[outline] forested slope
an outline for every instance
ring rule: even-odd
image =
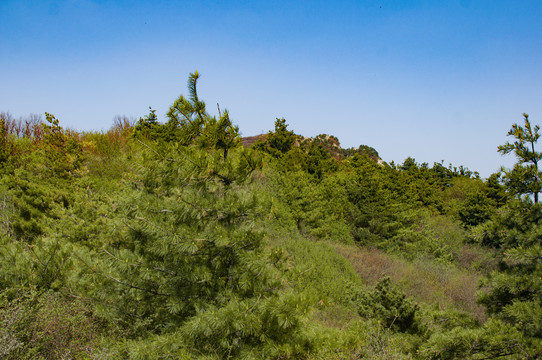
[[[541,206],[526,195],[537,193],[540,184],[527,175],[530,168],[520,166],[484,180],[464,167],[420,164],[410,157],[401,164],[383,163],[374,149],[364,145],[356,149],[342,149],[335,137],[324,135],[311,139],[294,134],[284,119],[277,119],[274,129],[246,148],[227,111],[212,117],[197,94],[198,73],[189,77],[188,96],[174,100],[165,122],[159,122],[153,110],[136,123],[119,118],[108,132],[81,132],[64,129],[55,117],[48,113],[43,123],[35,118],[16,120],[3,113],[0,122],[0,355],[5,359],[220,359],[224,358],[299,359],[533,359],[542,357]],[[526,118],[525,129],[537,134]],[[515,150],[503,145],[503,153]]]

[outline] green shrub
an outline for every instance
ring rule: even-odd
[[[401,332],[416,333],[420,331],[420,325],[417,316],[419,306],[407,298],[405,294],[393,288],[389,277],[385,277],[377,283],[374,290],[366,294],[360,293],[352,300],[358,304],[360,316],[375,318],[381,321],[383,327],[393,329]]]

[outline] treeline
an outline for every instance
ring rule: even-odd
[[[486,359],[534,359],[542,357],[542,332],[541,205],[536,201],[540,183],[535,150],[538,127],[513,125],[515,142],[501,147],[507,154],[519,148],[517,167],[484,178],[464,167],[422,164],[409,157],[401,164],[385,164],[371,146],[342,150],[336,137],[325,135],[307,139],[289,130],[285,119],[277,119],[273,130],[246,148],[226,109],[213,117],[197,94],[198,72],[189,76],[187,97],[181,96],[170,107],[166,121],[160,122],[153,110],[136,122],[119,117],[108,132],[80,132],[64,129],[53,114],[16,120],[4,113],[0,115],[0,357],[7,359],[220,359],[224,358],[299,359]],[[530,131],[531,138],[518,136]]]

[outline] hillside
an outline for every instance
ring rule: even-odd
[[[486,359],[534,359],[542,357],[542,294],[541,233],[542,209],[510,173],[496,174],[484,180],[464,167],[420,164],[410,157],[401,164],[383,163],[373,148],[342,149],[337,138],[328,134],[306,139],[289,129],[285,119],[277,119],[274,129],[258,137],[242,138],[226,112],[214,118],[196,94],[197,74],[190,74],[190,96],[177,99],[169,110],[167,122],[159,122],[153,110],[135,124],[119,118],[108,132],[81,132],[63,129],[62,122],[46,112],[44,120],[17,121],[3,113],[0,117],[0,325],[0,354],[3,359]]]
[[[377,161],[381,160],[377,151],[373,148],[366,145],[361,145],[357,148],[342,148],[338,139],[334,135],[320,134],[313,138],[300,135],[296,135],[293,146],[300,147],[306,149],[310,147],[313,144],[321,146],[335,158],[338,159],[342,159],[359,154],[359,155],[364,154]],[[241,138],[241,142],[244,147],[250,147],[259,143],[265,143],[269,135],[276,136],[277,132],[270,131],[269,134],[263,134],[254,136],[244,137]]]

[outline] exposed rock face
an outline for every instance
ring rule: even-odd
[[[260,139],[265,140],[265,139],[267,135],[266,134],[262,134],[260,135],[245,137],[241,138],[242,144],[245,147],[249,147],[251,146]]]

